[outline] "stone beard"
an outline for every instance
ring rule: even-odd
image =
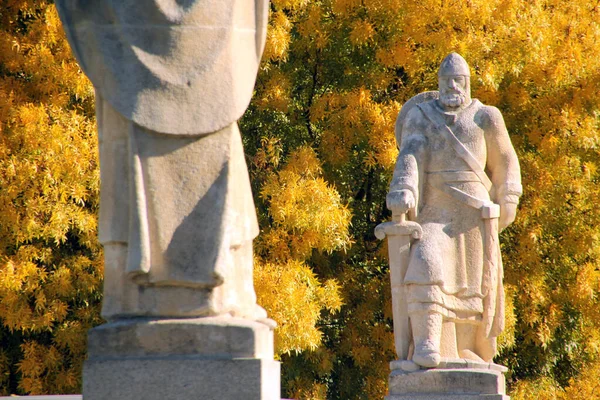
[[[409,111],[400,123],[400,151],[387,200],[388,206],[395,214],[409,212],[408,216],[422,227],[422,238],[412,243],[403,282],[405,298],[392,300],[406,302],[414,349],[412,361],[423,367],[436,367],[443,358],[464,358],[481,362],[491,362],[496,350],[496,338],[504,328],[504,295],[502,283],[503,272],[497,233],[514,220],[519,197],[522,192],[519,164],[501,114],[497,109],[470,98],[469,67],[461,56],[453,52],[442,63],[439,74],[439,98],[420,101],[418,96],[408,103]]]
[[[252,241],[259,231],[237,120],[248,107],[265,41],[268,0],[189,0],[183,5],[168,0],[111,1],[57,0],[56,5],[75,56],[95,87],[99,141],[101,182],[99,236],[105,250],[105,284],[102,316],[109,319],[137,316],[158,317],[191,317],[227,314],[254,319],[266,318],[266,312],[256,305],[252,272]]]

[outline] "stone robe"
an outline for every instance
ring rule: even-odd
[[[521,191],[519,164],[500,113],[496,108],[487,106],[474,99],[467,107],[455,113],[444,112],[435,99],[413,106],[406,116],[401,127],[401,147],[390,191],[410,190],[417,201],[417,209],[411,216],[423,229],[423,237],[411,246],[410,260],[404,280],[409,313],[422,312],[440,312],[450,321],[480,323],[487,318],[486,337],[495,338],[503,328],[503,302],[502,267],[497,236],[497,225],[483,219],[481,206],[493,203],[517,202]],[[463,145],[469,150],[491,181],[490,191],[467,162],[457,154],[452,141],[440,128],[440,123],[448,126]],[[495,260],[486,260],[492,254]]]
[[[256,306],[252,280],[252,240],[259,231],[237,122],[249,104],[264,44],[268,11],[268,0],[159,0],[111,1],[57,0],[56,5],[75,56],[95,87],[99,136],[101,180],[99,236],[105,247],[105,294],[103,314],[106,318],[129,316],[201,316],[232,312],[242,316],[251,316]]]

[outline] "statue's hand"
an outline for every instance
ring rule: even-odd
[[[391,210],[395,214],[401,214],[405,213],[409,210],[414,209],[416,205],[414,194],[409,190],[404,189],[400,190],[389,192],[386,197],[387,208]]]
[[[499,228],[500,231],[504,230],[507,227],[515,220],[517,208],[517,203],[505,203],[500,205],[500,209]]]

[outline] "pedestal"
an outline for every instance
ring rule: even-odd
[[[244,319],[219,317],[209,318],[153,320],[149,319],[133,319],[105,324],[91,330],[88,339],[88,359],[85,363],[83,377],[83,399],[88,400],[173,400],[188,399],[217,400],[280,400],[280,363],[273,360],[273,333],[270,327],[262,323]]]
[[[409,372],[403,369],[400,362],[391,362],[392,371],[389,378],[389,395],[384,399],[389,400],[507,400],[511,399],[505,393],[505,381],[504,374],[507,370],[505,367],[491,363],[479,363],[460,359],[442,361],[439,367],[432,369],[420,369],[413,372]]]

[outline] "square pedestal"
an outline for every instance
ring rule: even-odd
[[[88,400],[173,400],[188,399],[217,400],[280,400],[280,363],[273,360],[273,334],[269,326],[255,321],[233,318],[198,318],[174,320],[153,320],[135,319],[105,324],[90,331],[88,342],[89,357],[84,366],[83,381],[83,399]]]
[[[430,369],[422,369],[412,372],[405,371],[400,368],[394,369],[400,365],[396,362],[392,362],[392,371],[389,378],[389,394],[385,400],[509,400],[509,396],[505,395],[505,382],[504,373],[507,368],[490,363],[479,363],[463,360],[451,360],[442,362],[438,368]]]

